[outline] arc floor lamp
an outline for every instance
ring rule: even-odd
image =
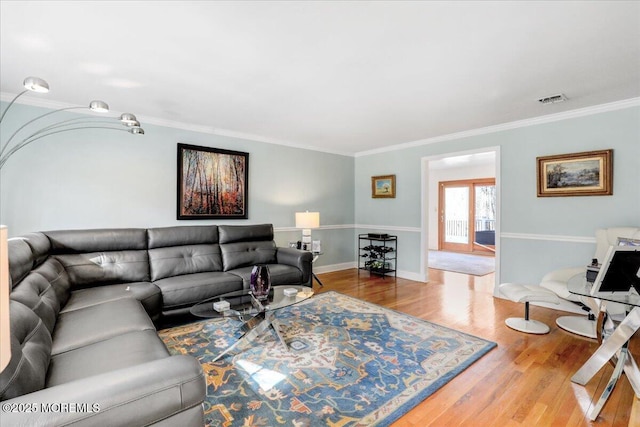
[[[124,113],[117,117],[104,117],[92,116],[69,119],[56,122],[34,129],[34,122],[59,112],[80,109],[88,109],[93,112],[100,113],[109,113],[109,106],[105,101],[95,100],[90,102],[88,107],[67,107],[51,111],[29,120],[12,133],[5,141],[0,141],[0,170],[10,157],[18,151],[30,144],[44,137],[60,133],[84,129],[102,129],[124,131],[134,134],[143,135],[144,131],[133,113]],[[27,92],[45,93],[49,92],[49,84],[44,80],[37,77],[27,77],[23,83],[25,90],[16,95],[2,113],[0,120],[0,126],[7,113],[17,99]]]
[[[91,116],[68,119],[47,124],[37,129],[35,122],[59,112],[64,111],[87,108],[91,111],[99,113],[109,113],[109,106],[105,101],[95,100],[90,102],[89,107],[68,107],[51,111],[31,119],[18,128],[5,140],[0,140],[0,171],[12,155],[33,142],[54,134],[84,129],[102,129],[124,131],[142,136],[144,132],[134,114],[128,113],[122,114],[118,117],[103,117]],[[9,362],[11,357],[9,322],[9,284],[7,232],[7,226],[0,225],[0,373]],[[49,92],[49,84],[44,80],[37,77],[27,77],[23,83],[25,90],[16,95],[0,115],[0,126],[11,107],[19,97],[28,92],[45,93]],[[0,135],[7,134],[9,131],[0,133]]]

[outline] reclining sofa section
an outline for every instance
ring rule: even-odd
[[[141,229],[110,229],[57,231],[32,233],[9,241],[9,261],[11,281],[11,323],[12,357],[9,364],[0,374],[0,396],[5,408],[17,410],[2,412],[2,425],[169,425],[198,426],[203,424],[203,403],[206,385],[200,365],[191,356],[171,356],[157,334],[153,323],[164,316],[186,313],[192,305],[203,299],[248,287],[250,272],[254,264],[268,264],[274,285],[299,284],[311,286],[311,254],[291,248],[277,248],[274,242],[272,224],[241,226],[194,226]],[[72,405],[73,410],[56,411],[57,405]]]

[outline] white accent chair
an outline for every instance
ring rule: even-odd
[[[568,283],[572,280],[578,280],[586,277],[586,269],[591,260],[585,260],[584,265],[580,267],[565,268],[548,273],[541,280],[540,286],[552,291],[561,298],[573,302],[585,310],[585,316],[561,316],[555,322],[560,328],[576,334],[590,338],[597,338],[596,326],[596,317],[599,311],[599,301],[595,299],[577,296],[568,292]],[[599,262],[603,260],[609,247],[617,244],[618,237],[640,239],[640,227],[614,227],[605,229],[596,229],[596,251],[594,256]]]

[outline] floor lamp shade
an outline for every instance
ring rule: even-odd
[[[11,357],[9,321],[10,323],[9,310],[9,278],[8,255],[8,232],[6,226],[0,226],[0,373],[7,366]]]

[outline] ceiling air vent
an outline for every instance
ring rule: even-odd
[[[563,102],[567,100],[567,97],[563,94],[556,94],[558,95],[554,95],[538,99],[539,102],[545,105],[559,103],[559,102]]]

